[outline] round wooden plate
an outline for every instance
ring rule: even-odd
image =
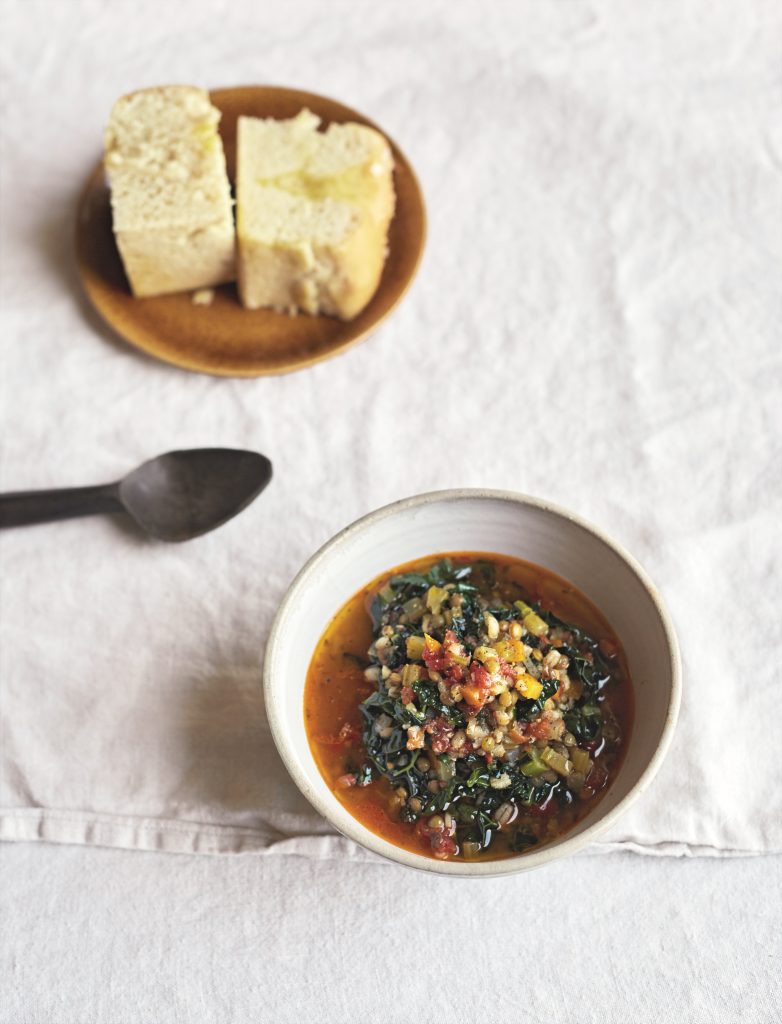
[[[93,305],[106,321],[130,343],[163,360],[187,369],[217,375],[248,377],[283,373],[306,367],[347,349],[367,336],[395,308],[413,280],[422,254],[427,227],[423,197],[413,170],[399,148],[389,139],[394,155],[395,214],[389,229],[389,251],[378,290],[366,308],[349,323],[327,316],[291,316],[269,310],[248,311],[241,306],[234,283],[217,287],[211,306],[194,306],[191,292],[141,299],[133,299],[113,237],[109,194],[101,161],[90,175],[79,202],[76,230],[76,255],[82,282]],[[226,152],[229,177],[234,180],[237,117],[241,114],[282,119],[293,117],[305,106],[329,123],[351,121],[376,127],[371,121],[345,105],[315,94],[287,88],[248,86],[212,91],[211,100],[221,112],[220,132]]]

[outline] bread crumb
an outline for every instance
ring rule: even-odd
[[[207,306],[212,304],[215,294],[214,288],[204,288],[194,292],[191,300],[194,305]]]

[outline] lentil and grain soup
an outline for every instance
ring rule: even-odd
[[[374,833],[407,850],[440,859],[502,859],[537,847],[568,831],[594,806],[618,770],[632,721],[632,692],[624,654],[616,636],[598,610],[568,582],[538,566],[508,557],[475,552],[423,558],[383,575],[353,597],[330,622],[314,653],[305,685],[304,714],[310,746],[321,774],[349,812]]]

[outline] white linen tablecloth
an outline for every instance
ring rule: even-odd
[[[477,881],[435,878],[394,865],[313,861],[309,858],[166,856],[75,846],[1,844],[0,863],[14,883],[0,894],[0,927],[14,938],[7,956],[0,956],[1,1021],[5,1024],[216,1024],[499,1024],[533,1021],[564,1021],[587,1024],[777,1024],[782,993],[778,964],[782,951],[778,907],[771,897],[779,883],[780,858],[702,859],[641,858],[628,854],[576,857],[521,876]]]
[[[295,791],[270,743],[260,687],[263,648],[271,618],[289,580],[314,549],[355,517],[398,497],[443,486],[499,486],[550,498],[593,520],[627,546],[647,568],[672,610],[684,658],[684,702],[674,747],[653,788],[598,847],[660,853],[721,855],[782,850],[782,794],[773,729],[779,696],[781,467],[779,6],[769,0],[746,3],[409,3],[252,4],[5,0],[2,50],[3,490],[111,481],[151,455],[174,448],[219,445],[260,449],[275,461],[274,484],[245,513],[214,534],[181,546],[151,543],[120,522],[93,519],[5,532],[0,537],[3,752],[0,837],[188,852],[264,851],[359,859],[365,854],[332,832]],[[418,171],[428,200],[431,237],[418,281],[398,312],[365,345],[315,368],[279,379],[228,380],[190,374],[141,356],[102,325],[79,291],[71,240],[76,195],[101,149],[101,133],[114,98],[133,88],[181,80],[211,87],[250,83],[294,84],[356,104],[397,139]]]

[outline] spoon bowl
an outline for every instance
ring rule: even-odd
[[[169,541],[180,541],[194,538],[218,527],[247,507],[269,483],[272,473],[271,463],[265,456],[251,451],[224,449],[195,449],[170,452],[148,461],[126,476],[118,485],[119,498],[124,508],[144,531],[157,538]]]

